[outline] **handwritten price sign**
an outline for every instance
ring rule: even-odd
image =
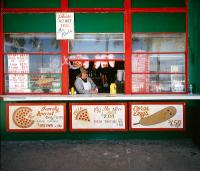
[[[74,13],[56,13],[56,39],[60,40],[65,39],[74,39]]]
[[[103,105],[97,104],[71,104],[71,111],[70,115],[71,119],[71,130],[125,130],[126,128],[126,105],[122,103],[118,104],[101,104]]]
[[[8,129],[11,131],[27,131],[27,130],[31,131],[31,130],[36,132],[39,131],[49,131],[53,132],[55,130],[59,131],[63,131],[66,129],[65,120],[65,104],[61,103],[51,104],[31,104],[27,103],[25,104],[8,104],[7,108],[8,116],[8,124],[9,122]]]

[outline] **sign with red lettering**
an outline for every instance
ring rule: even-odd
[[[127,130],[127,126],[126,111],[127,108],[126,103],[97,103],[70,103],[70,130],[73,131],[102,131],[106,130],[111,131],[123,131]]]
[[[63,12],[61,13],[56,13],[56,39],[60,40],[65,39],[74,39],[74,13],[70,12],[70,13]]]
[[[31,104],[29,103],[19,103],[15,104],[7,104],[7,130],[10,131],[18,131],[23,132],[27,131],[32,132],[42,132],[44,131],[49,132],[53,132],[62,131],[60,132],[66,131],[66,104],[62,103],[54,103],[56,104],[50,103],[49,104],[45,103],[42,104],[38,103]]]
[[[147,74],[145,74],[149,72],[149,54],[141,54],[145,52],[141,50],[137,50],[132,56],[132,73],[133,71],[132,80],[132,92],[149,92],[149,75]]]
[[[7,56],[8,60],[8,64],[9,82],[9,92],[14,93],[30,92],[29,86],[28,82],[29,83],[28,75],[29,71],[29,55],[27,54],[8,54]]]
[[[142,103],[137,102],[139,103],[131,103],[130,106],[130,129],[133,130],[180,130],[184,130],[185,128],[185,119],[184,115],[185,109],[185,103],[177,102],[178,103],[169,102],[163,103],[165,102],[159,103],[155,102],[155,103]]]

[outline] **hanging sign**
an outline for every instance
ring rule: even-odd
[[[8,60],[8,64],[9,82],[9,92],[14,93],[16,93],[21,92],[19,93],[26,92],[30,92],[29,85],[28,86],[29,81],[27,72],[28,74],[29,72],[29,55],[27,54],[8,54],[7,56]]]
[[[70,13],[61,12],[63,13],[56,13],[56,38],[57,40],[68,39],[74,39],[74,13],[70,12]]]
[[[17,104],[7,104],[7,127],[8,131],[22,131],[20,132],[27,131],[38,132],[47,131],[51,132],[58,131],[65,131],[66,129],[66,105],[63,103],[51,103],[47,104],[47,103],[42,104],[34,103],[35,104],[27,103],[21,103]]]
[[[185,121],[184,114],[185,108],[184,110],[185,104],[183,103],[168,103],[170,102],[162,103],[144,103],[140,102],[142,103],[131,103],[130,106],[130,129],[133,130],[149,130],[153,129],[160,130],[166,129],[167,130],[184,130],[185,126]]]
[[[113,103],[109,104],[103,103],[105,104],[95,103],[87,103],[83,104],[77,103],[71,103],[70,106],[70,127],[71,131],[77,131],[75,130],[82,131],[87,131],[92,130],[99,131],[106,130],[115,131],[119,130],[120,131],[124,131],[127,129],[126,108],[126,103]]]

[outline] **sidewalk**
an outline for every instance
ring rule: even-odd
[[[113,140],[99,140],[75,141],[70,140],[56,141],[29,141],[1,142],[1,171],[200,171],[200,151],[198,147],[194,145],[192,141],[188,139],[183,139],[181,140],[119,140],[121,141]]]

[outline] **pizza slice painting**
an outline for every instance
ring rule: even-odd
[[[75,112],[75,119],[77,120],[90,122],[89,114],[88,113],[87,109],[82,109],[84,110],[81,110],[77,112]]]
[[[15,125],[21,128],[28,128],[32,126],[34,122],[34,120],[32,118],[32,109],[28,107],[20,107],[14,111],[13,116],[13,121]]]

